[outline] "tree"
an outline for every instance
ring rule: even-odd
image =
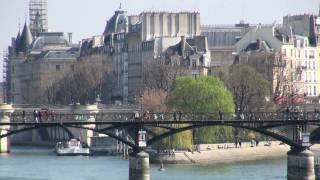
[[[191,77],[180,77],[176,79],[173,89],[170,93],[168,97],[167,104],[168,108],[174,111],[179,111],[185,113],[195,113],[216,112],[221,111],[229,114],[230,116],[234,109],[233,99],[231,94],[226,88],[223,83],[218,78],[212,77],[207,77],[201,76],[195,79]],[[196,130],[195,134],[195,138],[198,142],[205,143],[215,143],[223,141],[232,141],[232,128],[228,127],[221,126],[219,127],[209,127],[203,128]],[[180,143],[182,141],[187,144],[191,144],[192,140],[185,137],[193,137],[190,135],[191,131],[188,131],[183,134],[184,139],[178,138],[177,134],[173,139],[179,139]]]
[[[165,91],[161,90],[150,90],[148,89],[144,91],[143,96],[143,108],[145,111],[154,112],[164,112],[166,111],[166,107],[165,103],[167,95],[167,94]]]
[[[182,65],[170,64],[172,63],[166,63],[163,61],[156,59],[156,60],[144,63],[144,68],[142,76],[143,76],[143,82],[144,88],[149,89],[161,90],[167,92],[171,90],[173,82],[174,82],[176,78],[180,76],[184,76],[190,74],[190,70],[186,67]]]
[[[235,111],[236,113],[240,113],[248,111],[260,111],[261,107],[265,109],[268,103],[268,99],[271,95],[271,83],[264,78],[262,74],[258,73],[255,69],[247,65],[232,65],[231,67],[225,68],[216,69],[214,72],[214,76],[219,77],[227,85],[228,89],[232,92],[234,99],[234,103],[236,108]]]
[[[51,77],[47,76],[45,77],[41,77],[41,88],[42,90],[41,97],[45,97],[47,98],[40,101],[51,104],[54,103],[65,104],[69,104],[72,102],[91,103],[95,102],[98,93],[102,99],[102,100],[106,100],[108,95],[107,93],[111,94],[108,87],[111,68],[110,57],[107,55],[94,55],[83,58],[79,60],[71,66],[59,74]]]

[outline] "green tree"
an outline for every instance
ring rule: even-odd
[[[173,111],[179,111],[185,113],[193,113],[216,112],[221,111],[230,114],[234,112],[234,108],[233,99],[231,94],[224,85],[222,81],[217,78],[213,77],[206,77],[202,76],[195,79],[191,77],[181,77],[177,78],[174,84],[173,90],[169,94],[167,101],[167,107]],[[195,139],[197,139],[197,142],[206,143],[215,143],[223,141],[232,141],[232,128],[230,127],[218,126],[220,127],[211,127],[201,128],[195,131]],[[184,148],[187,143],[190,147],[192,142],[192,131],[186,131],[171,138],[179,144],[184,144]],[[175,145],[175,142],[171,143]],[[175,148],[180,148],[179,146]]]

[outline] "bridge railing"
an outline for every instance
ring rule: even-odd
[[[183,122],[192,121],[202,121],[219,120],[223,121],[236,120],[257,121],[270,120],[320,120],[320,113],[308,112],[292,112],[288,113],[280,112],[266,112],[242,113],[237,115],[233,113],[223,113],[219,112],[211,113],[178,113],[180,112],[172,113],[143,113],[143,114],[134,112],[126,113],[114,113],[114,112],[91,114],[83,114],[68,113],[64,112],[54,113],[42,112],[40,116],[33,113],[28,113],[20,111],[17,111],[11,114],[11,122],[56,122],[79,121],[185,121]]]

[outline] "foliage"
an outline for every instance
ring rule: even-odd
[[[202,76],[195,79],[191,77],[181,77],[176,80],[173,91],[169,95],[167,103],[168,107],[174,110],[184,112],[199,112],[197,113],[206,112],[218,112],[219,110],[223,112],[234,112],[234,106],[232,97],[231,93],[227,90],[222,82],[218,79],[214,77],[206,77]]]
[[[180,77],[176,79],[173,89],[168,96],[167,105],[172,111],[189,112],[197,113],[212,112],[216,112],[221,111],[230,113],[234,111],[234,106],[232,97],[231,93],[227,90],[222,82],[218,79],[214,77],[205,77],[201,76],[201,77],[195,79],[190,77]],[[224,141],[232,141],[232,127],[227,127],[221,126],[219,127],[208,127],[197,129],[195,132],[195,137],[196,143],[215,143]],[[192,142],[192,140],[188,139],[184,139],[185,143]],[[192,137],[192,132],[190,131],[184,133],[189,133],[188,137]]]

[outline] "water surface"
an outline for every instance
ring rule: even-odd
[[[120,157],[113,157],[103,156],[97,157],[75,156],[67,157],[59,156],[55,156],[51,149],[27,148],[18,148],[14,147],[10,154],[0,156],[0,180],[128,180],[128,161],[124,160]],[[166,170],[162,172],[158,171],[159,165],[151,165],[151,179],[154,180],[231,180],[235,179],[238,180],[282,180],[286,179],[286,158],[279,159],[251,161],[213,165],[165,165]]]

